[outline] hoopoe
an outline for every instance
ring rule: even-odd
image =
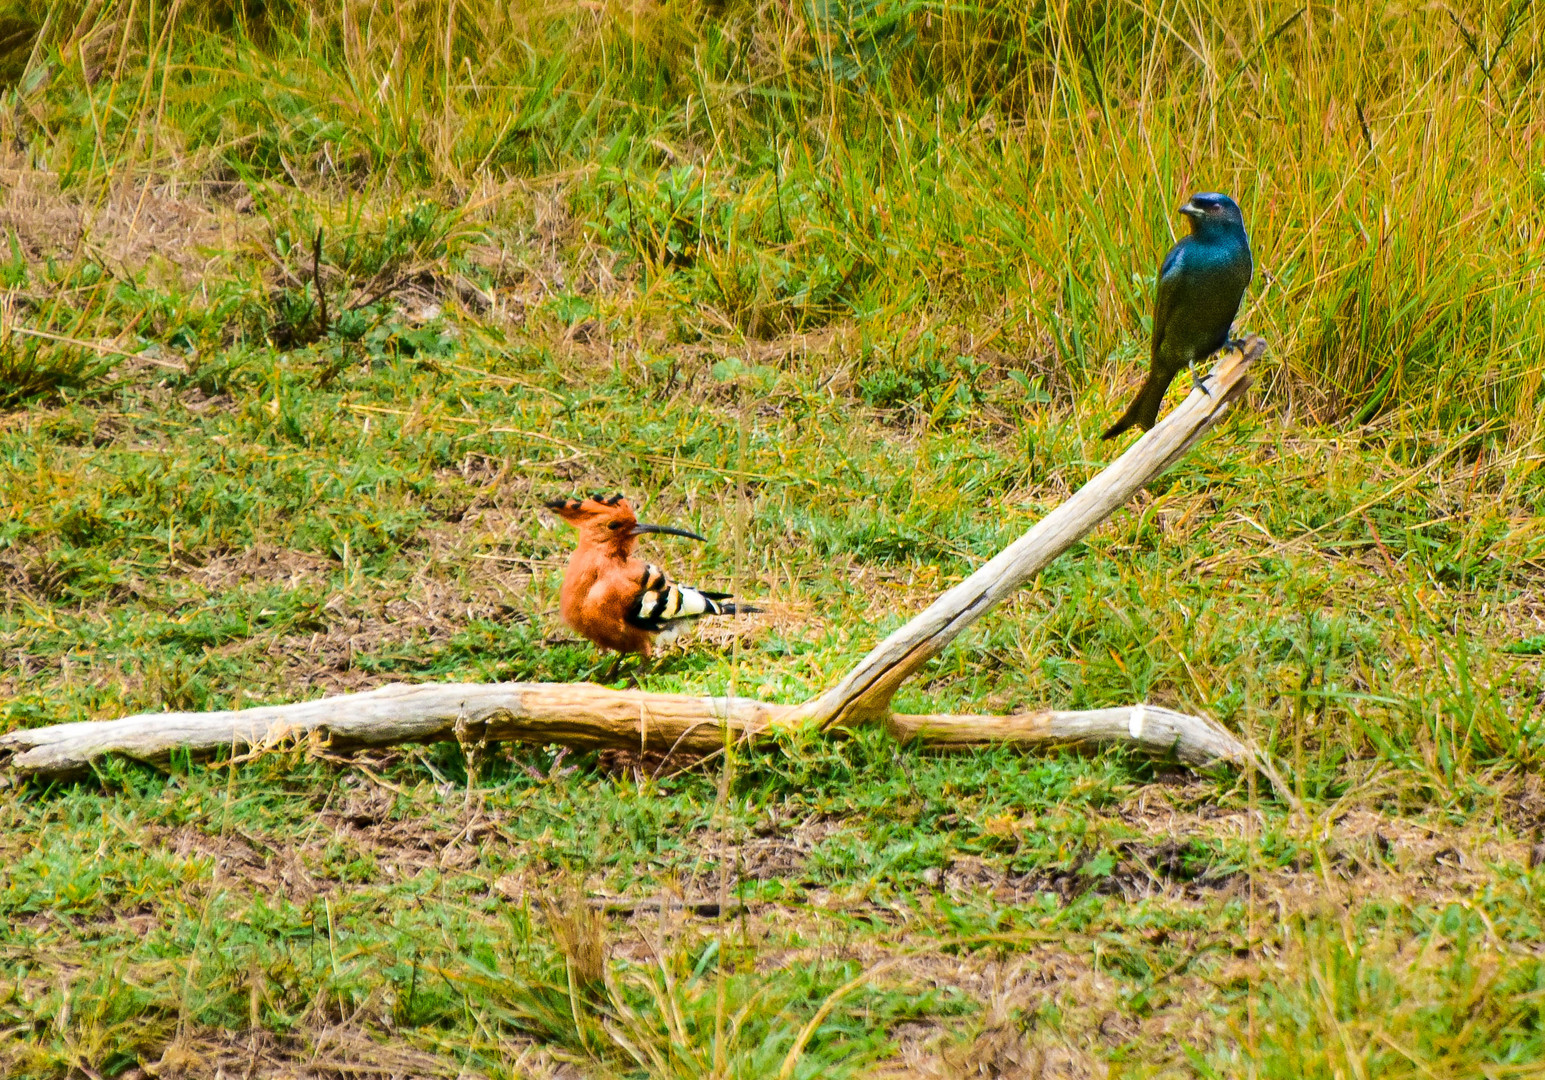
[[[706,615],[750,613],[760,610],[747,605],[724,602],[731,594],[702,591],[672,582],[660,568],[632,556],[640,534],[660,533],[707,540],[691,531],[639,522],[624,495],[548,501],[546,506],[578,529],[580,543],[568,563],[560,593],[560,612],[566,624],[601,648],[648,657],[656,634],[662,642],[672,639],[686,621]]]

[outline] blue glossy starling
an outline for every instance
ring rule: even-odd
[[[1160,406],[1171,381],[1182,368],[1189,368],[1196,381],[1196,364],[1224,346],[1246,287],[1252,278],[1253,263],[1240,208],[1229,196],[1217,193],[1198,193],[1178,210],[1189,218],[1191,233],[1173,246],[1161,265],[1154,313],[1150,371],[1131,406],[1102,437],[1108,440],[1135,425],[1147,430],[1156,423]]]

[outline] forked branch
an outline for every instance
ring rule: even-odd
[[[1256,760],[1247,748],[1212,720],[1143,705],[1078,712],[1045,712],[998,716],[890,714],[889,705],[895,690],[965,628],[1012,593],[1184,455],[1214,425],[1249,385],[1248,367],[1265,350],[1262,339],[1251,338],[1241,349],[1226,352],[1206,383],[1211,394],[1197,390],[1119,458],[1017,541],[876,647],[832,689],[801,706],[768,704],[745,698],[615,691],[591,684],[537,683],[400,685],[288,705],[202,713],[159,713],[14,731],[0,737],[0,763],[13,776],[55,776],[80,771],[107,753],[158,762],[180,748],[194,755],[259,750],[320,737],[335,747],[381,746],[455,738],[464,742],[514,741],[700,753],[812,722],[824,727],[869,719],[883,720],[897,738],[943,748],[1003,743],[1026,747],[1122,745],[1196,765],[1225,762],[1241,766]]]
[[[800,715],[824,726],[885,717],[895,691],[967,627],[1033,578],[1039,571],[1122,507],[1134,494],[1172,466],[1213,427],[1250,385],[1248,366],[1264,352],[1265,340],[1252,336],[1240,350],[1227,350],[1206,383],[1209,393],[1196,388],[1187,399],[1115,461],[1020,538],[875,647],[849,674],[830,690],[801,708]]]

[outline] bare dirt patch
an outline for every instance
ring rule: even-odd
[[[246,550],[217,552],[201,564],[187,572],[188,577],[213,589],[229,589],[245,584],[270,584],[293,589],[305,584],[315,585],[324,584],[330,571],[336,566],[335,560],[314,554],[260,543]]]
[[[174,829],[146,826],[144,841],[183,858],[196,857],[212,860],[215,878],[223,889],[237,888],[285,899],[303,907],[319,896],[336,894],[363,882],[346,870],[361,857],[373,862],[370,879],[406,880],[428,868],[468,868],[483,858],[482,844],[490,839],[506,845],[514,843],[504,827],[505,812],[490,813],[476,805],[450,808],[450,814],[415,806],[397,815],[394,791],[372,785],[320,803],[312,827],[298,839],[283,841],[233,827],[184,825]],[[369,766],[384,767],[381,761],[371,760]]]
[[[249,1032],[201,1031],[168,1045],[157,1063],[123,1074],[136,1080],[145,1078],[262,1077],[266,1080],[355,1080],[362,1076],[396,1080],[485,1076],[454,1060],[426,1052],[388,1030],[361,1022],[361,1017],[352,1022],[317,1028],[302,1028],[283,1036],[261,1030]],[[583,1073],[556,1062],[534,1045],[512,1039],[507,1048],[507,1060],[516,1066],[516,1074],[539,1080],[577,1080]]]
[[[176,284],[192,288],[230,258],[210,253],[237,251],[246,227],[235,212],[209,200],[202,184],[151,174],[125,178],[96,198],[60,188],[58,175],[32,166],[20,152],[0,154],[0,232],[12,232],[29,260],[86,258],[104,265],[109,271],[132,278],[148,268],[165,267]]]

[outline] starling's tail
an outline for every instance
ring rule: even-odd
[[[1152,428],[1156,422],[1163,399],[1174,374],[1166,376],[1154,369],[1149,374],[1132,403],[1116,423],[1102,435],[1102,439],[1108,440],[1137,425],[1145,430]]]

